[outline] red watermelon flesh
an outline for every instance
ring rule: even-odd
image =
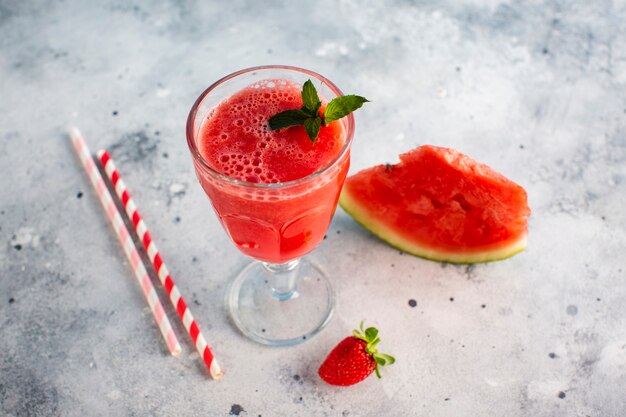
[[[340,205],[358,222],[375,234],[392,245],[415,255],[435,260],[459,263],[485,262],[509,257],[525,248],[527,239],[527,219],[530,214],[525,189],[487,166],[452,149],[425,145],[400,155],[400,163],[393,165],[380,165],[361,171],[346,180],[340,199]]]

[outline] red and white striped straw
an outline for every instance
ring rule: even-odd
[[[115,231],[118,238],[133,269],[136,278],[141,287],[163,337],[172,355],[177,356],[181,351],[181,347],[161,304],[133,241],[111,196],[81,134],[77,128],[71,128],[69,134],[76,151],[83,166]]]
[[[104,169],[135,228],[138,235],[166,291],[184,326],[204,361],[207,368],[212,378],[219,379],[223,373],[190,310],[180,293],[165,264],[145,224],[112,159],[106,150],[100,150],[96,153]]]

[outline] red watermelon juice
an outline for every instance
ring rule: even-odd
[[[201,185],[208,195],[221,222],[232,240],[243,253],[264,262],[283,263],[299,258],[312,250],[323,238],[336,208],[338,197],[349,167],[349,145],[347,138],[348,117],[322,127],[315,143],[311,142],[302,125],[273,131],[268,128],[268,118],[282,111],[302,107],[301,85],[288,80],[268,79],[246,87],[222,101],[213,108],[201,124],[197,136],[196,143],[202,162],[194,160]]]

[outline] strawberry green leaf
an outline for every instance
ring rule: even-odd
[[[377,363],[381,363],[377,361],[380,359],[384,361],[385,362],[380,365],[390,365],[394,363],[395,363],[395,358],[392,356],[387,354],[381,353],[377,353],[375,359]]]
[[[363,97],[355,95],[348,95],[334,98],[326,107],[324,113],[324,121],[325,125],[344,117],[354,111],[361,107],[364,103],[370,101]]]
[[[378,334],[378,329],[373,327],[370,327],[365,330],[365,335],[369,342],[375,340]]]

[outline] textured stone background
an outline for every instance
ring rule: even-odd
[[[502,1],[498,0],[434,1],[150,1],[0,1],[0,415],[19,416],[199,415],[218,416],[371,416],[394,415],[454,416],[626,416],[626,65],[626,4],[622,1]],[[373,101],[357,113],[358,130],[353,150],[353,171],[376,163],[393,162],[398,154],[422,143],[451,146],[487,163],[527,188],[533,213],[528,250],[506,261],[476,266],[451,266],[403,255],[370,236],[340,210],[315,257],[332,273],[338,295],[337,314],[328,329],[304,345],[287,349],[264,348],[243,338],[231,327],[221,306],[225,282],[248,262],[227,239],[196,181],[184,139],[184,122],[192,102],[209,83],[237,69],[267,63],[285,63],[314,69],[334,80],[345,91],[362,94]],[[65,135],[68,125],[79,125],[94,150],[106,146],[116,159],[172,271],[227,373],[220,382],[210,381],[186,338],[181,358],[169,358],[140,291]],[[315,373],[327,351],[363,318],[381,328],[384,348],[399,359],[380,382],[374,378],[346,390],[326,386]]]

